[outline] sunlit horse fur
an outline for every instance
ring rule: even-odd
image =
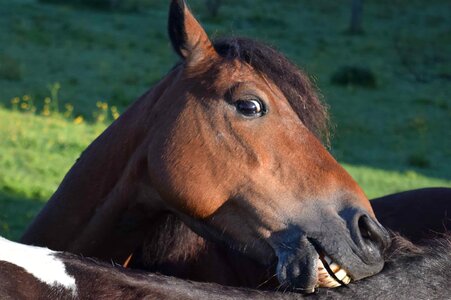
[[[327,113],[307,77],[283,56],[269,47],[247,39],[228,39],[212,43],[183,1],[172,1],[169,16],[169,32],[172,44],[182,61],[154,87],[142,96],[117,120],[87,148],[66,176],[58,189],[22,237],[23,242],[119,262],[123,262],[140,244],[159,218],[166,213],[174,214],[199,235],[213,241],[224,243],[263,265],[277,264],[277,277],[280,282],[301,291],[312,291],[317,284],[319,258],[326,254],[355,280],[375,274],[383,268],[383,252],[389,243],[388,235],[376,219],[368,200],[358,185],[327,151],[319,140],[327,134]]]

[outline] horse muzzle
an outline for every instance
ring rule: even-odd
[[[383,254],[390,243],[388,234],[379,223],[366,214],[357,210],[352,212],[347,212],[339,218],[327,218],[322,220],[321,224],[316,224],[317,231],[310,221],[308,226],[303,226],[299,224],[289,226],[286,230],[272,234],[271,243],[278,259],[277,270],[277,276],[281,285],[290,290],[305,293],[312,293],[317,287],[337,287],[375,274],[381,271],[384,265]]]

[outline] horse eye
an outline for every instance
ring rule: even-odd
[[[259,116],[263,115],[266,111],[264,106],[262,102],[260,100],[256,99],[251,99],[249,100],[237,100],[235,104],[238,111],[242,114],[246,116]]]

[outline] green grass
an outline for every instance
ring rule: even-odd
[[[101,125],[77,124],[59,117],[46,118],[29,114],[8,111],[0,108],[0,135],[2,139],[2,146],[0,154],[0,169],[5,170],[0,177],[0,187],[1,191],[36,199],[46,200],[57,187],[63,176],[84,149],[105,127]]]
[[[451,52],[451,2],[444,0],[432,0],[426,5],[421,1],[386,0],[365,2],[364,15],[364,35],[351,36],[345,33],[348,25],[349,4],[338,1],[237,1],[224,1],[217,17],[209,17],[203,0],[190,0],[191,6],[212,37],[228,34],[256,37],[275,46],[312,75],[329,105],[335,127],[331,151],[356,179],[371,198],[393,192],[427,186],[451,186],[451,91],[448,87],[451,76],[451,62],[447,54]],[[122,110],[167,72],[176,60],[166,35],[167,1],[153,1],[152,9],[139,13],[105,12],[70,6],[45,4],[32,0],[0,1],[0,105],[0,183],[0,235],[16,239],[35,214],[56,188],[64,175],[82,151],[106,126],[98,120],[96,102],[106,101]],[[377,82],[371,89],[355,85],[338,86],[331,83],[331,77],[338,70],[349,65],[369,69]],[[54,112],[55,98],[48,87],[56,84],[62,85],[57,95],[60,113],[47,117],[42,116],[46,97],[51,97]],[[11,98],[30,95],[37,113],[19,112],[12,109]],[[70,117],[62,117],[68,103],[75,107]],[[81,114],[87,122],[77,125],[73,118]]]

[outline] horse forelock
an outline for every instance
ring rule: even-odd
[[[327,145],[329,144],[330,131],[328,109],[327,105],[321,101],[316,88],[306,75],[293,63],[282,54],[266,44],[247,38],[223,38],[215,41],[214,46],[220,57],[227,61],[236,60],[248,64],[257,72],[274,83],[279,88],[286,98],[291,106],[305,126]]]

